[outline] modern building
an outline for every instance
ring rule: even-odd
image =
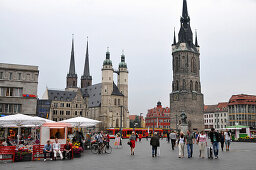
[[[190,130],[200,130],[204,129],[204,120],[203,116],[204,104],[204,98],[201,92],[200,73],[200,48],[198,44],[197,37],[197,32],[194,39],[193,34],[190,25],[190,17],[188,13],[187,5],[187,1],[183,0],[183,6],[182,15],[180,19],[181,26],[178,35],[178,40],[176,43],[176,36],[174,30],[174,38],[172,46],[172,66],[173,72],[172,91],[170,95],[170,109],[172,115],[180,115],[183,110],[187,116],[188,125]],[[174,130],[176,123],[175,119],[172,119],[171,125]]]
[[[171,125],[170,110],[170,108],[166,107],[162,107],[161,102],[158,102],[157,105],[158,106],[151,109],[149,109],[145,119],[146,128],[161,128],[170,129]]]
[[[49,117],[50,119],[59,121],[73,117],[80,116],[86,117],[98,120],[102,122],[98,128],[102,129],[109,128],[129,128],[128,94],[128,71],[124,53],[122,53],[121,57],[121,61],[119,65],[118,70],[114,70],[113,68],[109,50],[107,50],[106,54],[106,58],[103,63],[102,72],[102,82],[97,84],[92,84],[92,77],[90,74],[89,64],[89,60],[88,41],[87,42],[85,59],[85,63],[83,73],[81,77],[81,87],[77,86],[78,82],[77,75],[75,69],[74,42],[73,38],[72,41],[71,57],[70,62],[69,71],[66,78],[66,90],[53,90],[47,89],[42,99],[51,100],[51,105]],[[117,86],[114,81],[113,76],[115,72],[117,75]]]
[[[47,100],[39,99],[37,101],[37,111],[36,115],[40,117],[48,119],[49,117],[51,105],[51,100]]]
[[[228,103],[226,102],[221,102],[223,103],[219,103],[216,105],[205,105],[204,108],[204,119],[205,131],[209,131],[212,129],[210,128],[215,128],[217,130],[221,130],[225,129],[228,125],[229,116],[228,115]]]
[[[38,78],[39,73],[38,66],[23,65],[13,64],[0,63],[0,115],[9,115],[13,114],[20,113],[28,115],[36,115],[37,98]]]
[[[135,115],[129,115],[130,124],[130,128],[136,128],[140,127],[141,128],[145,128],[145,120],[143,116]]]
[[[231,126],[235,126],[236,124],[241,125],[248,126],[254,128],[256,128],[256,96],[254,95],[238,94],[240,95],[232,95],[228,103],[229,122],[230,127]]]

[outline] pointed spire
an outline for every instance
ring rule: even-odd
[[[121,61],[121,62],[125,62],[125,57],[124,50],[122,50]]]
[[[84,67],[84,71],[83,76],[85,77],[89,77],[90,76],[89,63],[89,58],[88,43],[88,37],[87,35],[87,39],[86,54],[85,63]]]
[[[184,18],[188,17],[187,3],[187,1],[185,0],[183,0],[183,6],[182,17]]]
[[[70,75],[75,75],[76,74],[75,71],[75,66],[74,51],[74,34],[72,34],[72,44],[71,55],[70,64],[68,76],[69,75],[72,76]]]
[[[174,36],[173,45],[176,45],[176,37],[175,30],[175,26],[174,29]]]
[[[198,47],[199,47],[197,37],[197,30],[195,30],[195,46]]]

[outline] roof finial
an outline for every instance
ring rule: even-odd
[[[175,30],[175,26],[174,29],[174,36],[173,45],[176,45],[176,39]]]
[[[124,49],[122,49],[122,55],[124,55]]]
[[[198,47],[199,47],[197,37],[197,29],[195,29],[195,46]]]

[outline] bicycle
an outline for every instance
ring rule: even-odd
[[[94,142],[96,143],[92,144],[91,148],[91,152],[95,154],[105,153],[109,154],[112,152],[112,148],[109,144],[109,146],[107,146],[104,141],[101,145],[102,145],[103,146],[99,146],[100,144],[98,142]]]

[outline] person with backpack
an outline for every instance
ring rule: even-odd
[[[205,149],[207,145],[207,137],[205,133],[203,132],[205,131],[201,131],[200,135],[199,133],[197,139],[197,143],[199,146],[199,158],[202,158],[202,160],[205,156]]]
[[[231,138],[231,134],[227,129],[225,133],[224,132],[225,140],[226,151],[229,151],[230,144]]]
[[[179,151],[179,158],[184,158],[184,150],[185,138],[183,132],[181,132],[177,142]]]
[[[150,141],[150,145],[152,146],[152,157],[156,157],[157,155],[157,147],[161,146],[160,145],[159,138],[157,134],[157,133],[156,131]]]
[[[214,128],[211,128],[211,131],[209,136],[210,136],[211,141],[213,148],[215,159],[218,159],[218,153],[219,147],[218,149],[220,138],[219,139],[219,134],[220,133],[216,132]]]

